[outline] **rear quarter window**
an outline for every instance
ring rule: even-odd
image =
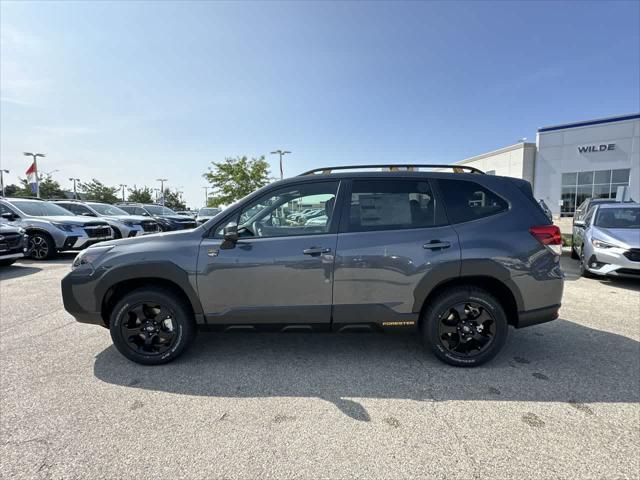
[[[498,214],[508,209],[508,203],[498,195],[475,182],[464,180],[457,180],[441,179],[437,181],[444,201],[447,214],[451,223],[460,223],[474,220]]]

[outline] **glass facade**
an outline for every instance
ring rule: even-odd
[[[630,169],[618,169],[616,170],[607,170],[576,172],[568,172],[562,174],[561,199],[562,199],[561,216],[573,216],[576,208],[579,205],[588,197],[597,198],[614,198],[619,186],[629,186]]]

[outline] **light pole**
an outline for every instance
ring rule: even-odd
[[[128,186],[125,184],[119,184],[122,190],[122,202],[125,202],[125,188]]]
[[[10,173],[10,171],[6,169],[0,169],[0,181],[1,193],[4,198],[5,194],[4,175],[4,173]]]
[[[292,153],[291,151],[288,151],[280,149],[269,153],[274,154],[278,154],[279,156],[280,178],[283,179],[283,167],[282,158],[284,155]]]
[[[208,189],[211,187],[205,186],[203,187],[202,187],[205,191],[205,202],[204,206],[207,207],[208,205]]]
[[[33,158],[34,175],[36,186],[36,195],[39,199],[40,195],[39,182],[38,175],[37,158],[40,157],[44,157],[47,155],[40,153],[23,152],[24,156],[29,156]],[[29,172],[29,170],[26,171]]]
[[[69,178],[69,181],[72,181],[73,183],[74,199],[78,200],[77,191],[77,182],[81,182],[79,178]]]
[[[159,196],[158,194],[159,190],[160,189],[154,188],[153,190],[155,194],[155,202],[157,203]]]
[[[164,206],[164,182],[168,181],[168,179],[164,178],[160,178],[155,180],[161,183],[161,187],[160,188],[162,197],[161,198],[161,205]]]

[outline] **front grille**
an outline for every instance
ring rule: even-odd
[[[195,221],[180,221],[179,223],[181,224],[183,229],[186,229],[195,228],[197,225]]]
[[[141,224],[144,232],[156,232],[160,231],[159,225],[155,222],[151,221],[141,222]]]
[[[621,268],[622,269],[617,269],[615,272],[619,274],[632,275],[636,276],[640,276],[640,271],[639,269]]]
[[[630,260],[636,262],[640,262],[640,249],[631,249],[631,250],[624,252],[624,256]]]
[[[98,225],[88,225],[84,227],[84,229],[88,237],[93,238],[112,237],[112,231],[110,226],[106,224],[100,224]]]

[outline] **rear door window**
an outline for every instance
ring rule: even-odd
[[[348,231],[354,232],[388,230],[426,228],[444,224],[444,218],[427,180],[357,180],[353,181],[348,218]]]
[[[447,214],[451,223],[460,223],[478,219],[497,214],[507,210],[508,206],[506,201],[493,192],[473,181],[459,180],[439,179],[438,182],[442,196],[444,201]]]

